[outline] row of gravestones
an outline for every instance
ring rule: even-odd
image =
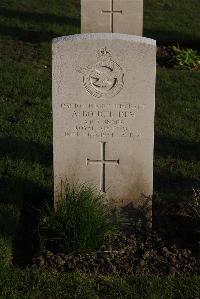
[[[148,198],[148,215],[151,215],[151,197],[153,190],[153,155],[154,133],[155,87],[156,63],[156,44],[154,40],[141,37],[143,24],[143,0],[81,0],[81,14],[82,34],[60,37],[53,40],[53,136],[54,158],[54,199],[56,204],[62,196],[66,181],[87,182],[97,186],[107,197],[114,207],[132,205],[136,208],[145,204]]]

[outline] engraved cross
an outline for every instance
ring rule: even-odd
[[[86,161],[86,165],[92,164],[92,163],[96,164],[100,164],[101,166],[100,186],[100,190],[103,192],[105,192],[106,187],[105,184],[105,168],[106,164],[114,164],[119,165],[119,159],[117,160],[106,160],[105,157],[105,148],[106,142],[100,142],[101,148],[101,159],[99,160],[91,160],[87,158]]]
[[[118,13],[122,14],[122,10],[116,11],[118,10],[114,10],[114,0],[109,0],[111,1],[110,4],[110,10],[105,11],[103,10],[102,9],[101,13],[109,13],[110,15],[110,32],[113,33],[114,31],[114,14],[116,13],[120,14]]]

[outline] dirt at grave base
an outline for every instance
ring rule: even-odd
[[[170,245],[159,237],[154,231],[145,235],[120,232],[112,238],[112,245],[103,246],[100,250],[94,252],[67,254],[59,253],[55,253],[48,251],[44,254],[36,257],[33,260],[33,267],[43,266],[57,272],[75,272],[99,275],[109,275],[113,274],[122,275],[128,275],[132,274],[141,275],[200,275],[200,257],[197,246],[196,251],[193,251],[187,248],[182,248],[175,245]]]

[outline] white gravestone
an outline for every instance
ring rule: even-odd
[[[64,192],[63,186],[67,180],[71,181],[88,182],[98,187],[102,192],[106,192],[108,198],[114,206],[125,206],[131,202],[135,206],[141,205],[144,198],[152,195],[153,187],[153,160],[154,126],[155,86],[156,64],[156,44],[154,40],[135,36],[120,34],[99,33],[95,34],[83,34],[58,38],[53,40],[53,131],[54,165],[55,201],[59,200],[60,195]]]
[[[142,36],[143,32],[143,0],[81,0],[81,33],[95,33],[102,32],[119,33],[132,34]]]

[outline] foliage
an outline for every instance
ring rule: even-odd
[[[105,237],[114,232],[117,228],[115,220],[114,213],[108,205],[104,194],[96,190],[96,188],[88,184],[71,184],[67,183],[65,187],[65,191],[57,206],[56,211],[54,211],[51,207],[47,206],[46,211],[42,213],[40,228],[39,230],[42,244],[43,243],[45,248],[50,246],[57,250],[59,249],[62,252],[69,252],[97,248],[103,244]]]
[[[173,46],[172,45],[172,49],[175,55],[175,60],[177,65],[183,68],[190,69],[192,69],[200,67],[200,55],[197,50],[189,49],[180,49],[179,47]]]

